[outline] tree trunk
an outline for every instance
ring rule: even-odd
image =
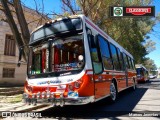
[[[1,0],[2,5],[4,10],[4,13],[8,21],[8,23],[10,27],[13,34],[15,40],[18,46],[19,47],[24,45],[22,38],[19,32],[16,24],[14,20],[10,10],[7,3],[9,1],[5,0]],[[25,60],[26,60],[28,52],[29,51],[25,50],[23,55],[24,59]]]
[[[14,0],[13,3],[14,1],[14,6],[16,13],[17,18],[19,23],[22,34],[23,43],[26,45],[29,43],[30,35],[30,34],[26,20],[24,15],[23,10],[21,5],[20,0]]]

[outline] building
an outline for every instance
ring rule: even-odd
[[[26,63],[22,64],[20,67],[17,67],[18,58],[19,52],[18,48],[13,37],[13,35],[9,26],[8,23],[4,22],[5,21],[0,21],[0,86],[4,86],[19,85],[23,85],[26,78],[26,71],[27,67]],[[40,15],[35,11],[26,7],[23,7],[25,17],[27,21],[29,28],[30,32],[38,26],[46,22],[45,20],[42,20],[40,24],[39,20],[43,17]],[[1,10],[0,13],[0,19],[5,18],[5,16]],[[19,29],[19,26],[16,17],[14,17],[14,19],[17,24],[17,25]]]
[[[158,76],[156,77],[160,78],[160,67],[158,70]]]

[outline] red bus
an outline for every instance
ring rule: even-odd
[[[63,106],[64,105],[78,105],[90,103],[98,101],[109,96],[112,101],[116,101],[118,92],[131,87],[136,90],[136,71],[134,65],[134,61],[133,56],[104,32],[97,26],[93,22],[83,15],[76,15],[66,18],[62,18],[49,22],[44,25],[39,27],[32,32],[29,45],[30,50],[28,58],[28,63],[27,76],[26,81],[24,87],[24,92],[23,97],[26,102],[35,104],[38,102],[45,104],[50,104]]]
[[[136,65],[137,78],[137,82],[147,82],[145,81],[149,80],[149,74],[147,69],[141,64],[136,64],[135,67]]]

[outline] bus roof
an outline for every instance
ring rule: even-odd
[[[101,35],[105,38],[111,43],[115,45],[117,47],[123,52],[129,56],[133,59],[133,56],[126,50],[120,45],[109,36],[95,24],[88,18],[84,15],[82,14],[78,14],[80,15],[72,15],[67,18],[77,18],[78,17],[82,18],[83,21],[87,23],[93,28]],[[34,29],[31,33],[32,33],[37,30],[41,28],[46,24],[50,24],[56,21],[59,21],[63,19],[64,18],[65,18],[67,17],[61,17],[63,18],[58,18],[47,22],[45,24],[38,27]]]
[[[65,16],[60,18],[54,19],[49,21],[44,24],[43,24],[36,28],[31,32],[31,34],[37,30],[41,28],[46,24],[50,24],[56,22],[56,21],[60,21],[65,18],[76,18],[84,15],[70,15],[72,16],[65,17]]]
[[[138,68],[143,68],[147,70],[142,64],[136,64],[135,67]]]

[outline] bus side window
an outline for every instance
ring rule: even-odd
[[[111,69],[112,70],[113,69],[113,65],[110,53],[109,48],[109,46],[108,41],[107,41],[102,37],[99,35],[98,37],[99,41],[101,54],[103,63],[105,69]]]
[[[129,65],[129,69],[132,69],[130,58],[131,57],[127,56],[128,63]]]
[[[125,53],[123,53],[123,57],[125,69],[126,67],[128,70],[129,67],[127,57]]]
[[[122,69],[124,72],[125,68],[125,64],[124,57],[122,52],[120,52],[120,54],[122,61],[121,60],[122,64]]]
[[[117,53],[120,66],[120,70],[124,70],[123,64],[123,60],[122,55],[119,48],[117,48]]]
[[[133,70],[135,70],[135,66],[133,58],[131,61],[132,61]]]
[[[120,70],[121,69],[120,66],[117,53],[116,47],[112,44],[110,44],[110,48],[112,56],[113,63],[115,71],[116,70]]]
[[[129,57],[131,69],[134,70],[134,65],[133,67],[132,59]]]
[[[96,41],[98,40],[97,36],[93,37],[93,36],[90,29],[87,29],[87,35],[89,43],[91,56],[93,68],[95,74],[99,74],[103,72],[103,69],[102,60],[101,60],[99,51],[97,47],[99,46],[95,44],[99,42]]]

